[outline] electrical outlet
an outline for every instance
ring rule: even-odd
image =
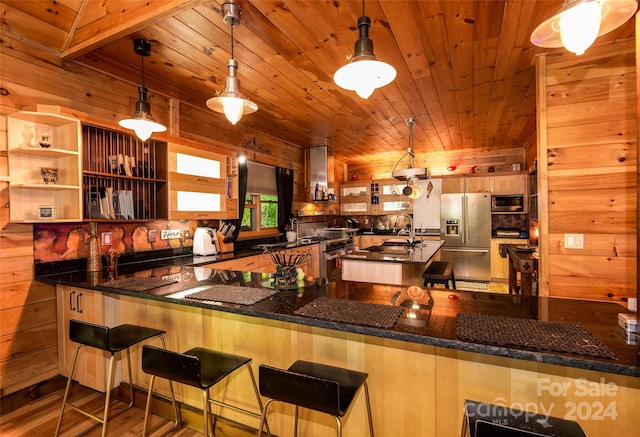
[[[102,246],[111,246],[112,244],[112,233],[110,232],[103,232],[101,235],[101,242]]]
[[[179,230],[161,230],[161,240],[178,239],[179,239],[181,235],[181,231]]]
[[[584,249],[584,234],[564,234],[564,249]]]
[[[148,231],[148,241],[149,243],[153,243],[156,242],[157,236],[157,230],[153,229]]]
[[[191,234],[190,229],[184,229],[183,233],[183,237],[186,239],[190,239],[191,238]]]

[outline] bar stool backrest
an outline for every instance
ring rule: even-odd
[[[82,322],[71,319],[69,327],[69,336],[72,341],[82,344],[107,351],[111,350],[109,346],[109,328],[104,326],[97,325],[86,322]]]
[[[345,412],[340,409],[340,396],[339,383],[335,381],[296,373],[260,364],[259,371],[259,380],[260,392],[263,396],[336,416],[342,416]]]
[[[188,355],[158,348],[153,346],[145,345],[142,352],[142,367],[144,372],[181,383],[203,389],[201,374],[201,360],[196,356]]]

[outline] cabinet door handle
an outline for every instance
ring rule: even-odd
[[[244,266],[247,267],[255,264],[255,262],[248,262],[250,263],[245,263]]]
[[[196,178],[195,180],[199,182],[208,182],[209,180],[205,178]]]
[[[76,309],[73,304],[73,298],[75,294],[75,290],[69,293],[69,308],[71,311],[75,311]]]
[[[81,300],[80,300],[83,295],[83,293],[79,293],[77,297],[77,303],[78,313],[82,314],[83,312],[83,310],[81,306]]]

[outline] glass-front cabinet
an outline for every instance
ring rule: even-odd
[[[370,187],[367,182],[345,182],[341,185],[340,208],[342,214],[354,215],[361,214],[365,214],[369,213],[369,205],[371,201]]]
[[[411,199],[401,194],[402,186],[397,184],[392,180],[384,181],[372,182],[372,188],[374,184],[379,189],[375,204],[372,201],[371,210],[372,214],[410,213],[412,209],[412,203]]]
[[[174,143],[169,143],[168,165],[169,173],[169,219],[237,219],[237,165],[234,158],[197,147]]]
[[[411,199],[401,194],[402,186],[397,184],[392,180],[379,180],[381,181],[359,182],[344,182],[341,188],[341,213],[353,215],[362,214],[378,214],[411,213],[413,204]]]

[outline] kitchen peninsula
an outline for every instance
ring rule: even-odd
[[[300,358],[368,372],[376,434],[397,436],[434,435],[448,437],[459,436],[465,399],[540,407],[560,417],[572,414],[567,405],[577,402],[613,404],[618,418],[606,417],[602,420],[579,419],[587,435],[632,435],[636,427],[632,411],[640,401],[640,368],[636,346],[626,344],[616,331],[617,313],[625,310],[617,304],[547,298],[424,289],[422,295],[408,294],[407,287],[336,281],[328,284],[313,282],[302,288],[287,290],[270,290],[266,274],[209,269],[193,264],[191,258],[183,257],[162,268],[156,262],[149,271],[140,265],[137,270],[118,275],[117,280],[164,280],[170,284],[142,291],[129,291],[112,286],[105,277],[88,277],[84,271],[39,278],[57,285],[60,301],[69,302],[66,293],[91,293],[112,323],[132,323],[161,327],[166,330],[167,347],[174,350],[203,346],[253,357],[254,366],[263,363],[283,367]],[[616,358],[608,358],[461,341],[457,336],[456,321],[458,314],[504,316],[533,321],[542,320],[582,326],[592,332]],[[371,305],[397,311],[395,323],[390,327],[375,326],[361,316],[365,311],[354,311],[352,321],[338,321],[331,316],[304,316],[302,310],[325,298],[338,302]],[[216,286],[237,293],[272,292],[270,296],[249,305],[188,298]],[[306,436],[328,435],[336,424],[322,416],[311,417],[303,410],[301,425]],[[581,383],[599,387],[604,384],[616,387],[615,396],[597,395],[577,400],[575,388]],[[292,432],[289,410],[277,410],[269,419],[272,431],[284,436]],[[345,430],[345,436],[363,435],[367,427],[365,416],[358,413],[360,405],[356,405]],[[195,406],[199,405],[200,394],[189,390],[178,393],[179,401]],[[134,385],[146,387],[148,377],[135,365]],[[250,399],[249,392],[228,392],[230,398]],[[546,389],[555,386],[574,387],[561,395]],[[229,413],[230,418],[255,428],[255,423]],[[415,397],[406,395],[411,392],[420,392],[420,408],[416,408]]]
[[[412,245],[408,239],[391,239],[381,245],[357,250],[342,256],[342,280],[395,285],[423,285],[423,280],[421,275],[430,262],[436,258],[444,242],[443,240],[429,241],[419,241]]]

